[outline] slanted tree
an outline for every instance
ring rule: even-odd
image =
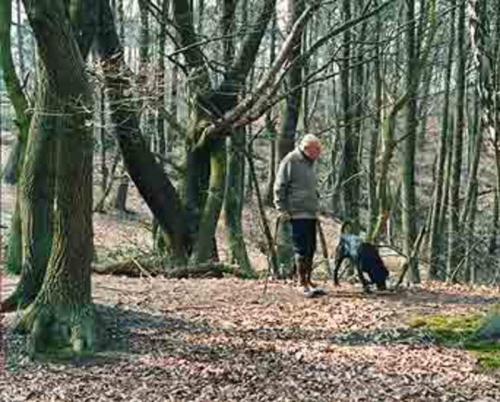
[[[109,101],[110,114],[114,125],[114,132],[121,151],[126,169],[141,195],[157,220],[159,225],[167,236],[172,258],[179,262],[185,261],[191,247],[190,240],[187,235],[187,228],[185,220],[185,211],[175,188],[161,165],[156,160],[140,130],[139,123],[139,108],[133,95],[132,86],[133,75],[125,63],[124,52],[117,33],[109,0],[98,0],[99,8],[98,30],[96,39],[97,51],[102,62],[107,96]]]

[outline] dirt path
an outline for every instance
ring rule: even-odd
[[[94,298],[106,323],[107,351],[94,359],[68,365],[57,363],[34,364],[17,352],[23,340],[9,333],[8,368],[0,374],[0,401],[30,400],[43,401],[157,401],[161,400],[238,401],[314,400],[319,401],[345,400],[352,401],[500,401],[500,375],[480,373],[473,356],[463,351],[438,347],[424,337],[408,329],[407,322],[417,314],[460,313],[486,310],[491,304],[499,302],[498,294],[491,290],[470,291],[462,288],[428,287],[391,296],[361,296],[357,288],[347,286],[330,290],[330,297],[314,300],[304,300],[291,285],[271,282],[267,296],[262,296],[263,282],[230,279],[172,281],[94,276]],[[9,315],[5,323],[11,323],[15,315]],[[4,281],[4,289],[11,286],[12,282]]]

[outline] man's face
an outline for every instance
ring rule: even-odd
[[[309,145],[308,143],[304,149],[305,156],[306,155],[310,160],[314,161],[318,159],[321,153],[321,147],[319,143],[310,143]]]

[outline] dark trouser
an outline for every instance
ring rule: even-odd
[[[316,226],[317,222],[316,219],[291,219],[292,232],[292,236],[294,251],[295,254],[303,257],[312,259],[315,253],[316,249]]]
[[[296,269],[298,272],[301,285],[306,286],[314,286],[311,282],[311,278],[313,258],[316,250],[316,219],[291,219],[293,245],[295,256],[295,261]]]

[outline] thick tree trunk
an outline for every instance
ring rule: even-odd
[[[193,259],[198,263],[202,263],[212,256],[214,240],[217,222],[222,205],[225,180],[225,149],[223,141],[206,137],[207,129],[211,123],[233,108],[236,103],[236,94],[240,92],[247,76],[256,58],[258,49],[274,7],[274,0],[266,0],[262,5],[255,28],[247,34],[240,48],[238,56],[227,71],[221,84],[217,89],[212,88],[208,69],[203,55],[198,46],[194,46],[197,39],[193,21],[193,11],[188,2],[181,0],[173,1],[174,18],[181,44],[184,48],[183,52],[189,72],[188,84],[190,104],[189,126],[187,140],[187,173],[184,185],[184,202],[187,208],[190,233],[197,233]],[[212,253],[208,252],[211,247]]]
[[[92,137],[87,122],[91,117],[88,111],[91,97],[83,60],[67,16],[65,2],[57,0],[25,0],[25,7],[36,38],[41,60],[47,75],[47,96],[50,104],[57,112],[54,119],[58,127],[51,127],[50,137],[57,139],[56,176],[56,207],[54,213],[54,236],[51,255],[42,287],[35,300],[28,308],[19,325],[20,329],[31,332],[31,345],[34,352],[46,350],[51,342],[56,342],[57,346],[70,345],[76,354],[94,348],[94,311],[91,299],[90,268],[92,256]]]
[[[237,133],[231,140],[229,154],[225,201],[225,218],[228,231],[232,263],[237,262],[243,271],[249,276],[255,276],[247,251],[243,232],[242,221],[244,180],[245,146],[245,136],[244,129],[240,129],[241,133]]]
[[[204,203],[204,209],[201,216],[197,239],[194,250],[193,257],[193,263],[206,263],[214,254],[214,237],[224,198],[224,192],[226,177],[226,148],[224,139],[219,139],[211,141],[210,148],[210,175],[208,193],[207,197]]]

